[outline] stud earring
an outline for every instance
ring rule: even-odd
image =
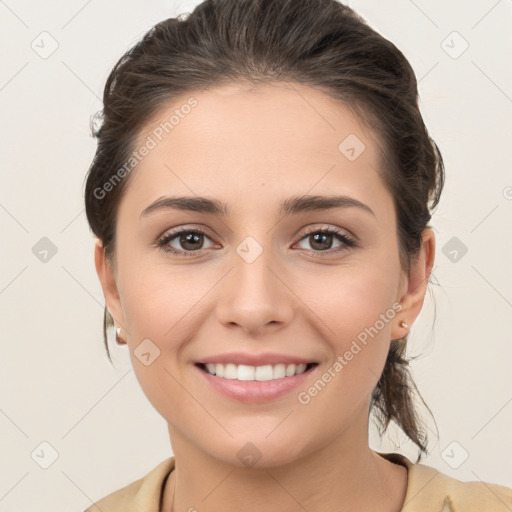
[[[122,345],[127,343],[126,342],[121,336],[121,328],[119,327],[117,328],[116,329],[116,342],[118,345]]]
[[[409,326],[406,322],[402,321],[401,320],[399,324],[400,326],[401,327],[405,329],[408,329],[409,327]]]

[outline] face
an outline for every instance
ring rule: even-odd
[[[362,126],[348,108],[319,91],[294,84],[279,83],[250,89],[236,84],[189,95],[158,112],[140,136],[140,145],[151,139],[156,143],[135,168],[119,205],[116,232],[116,272],[107,267],[99,244],[95,259],[107,302],[116,323],[123,327],[137,379],[151,403],[167,421],[175,454],[185,445],[227,463],[242,466],[244,453],[259,457],[266,466],[284,464],[339,441],[343,432],[354,443],[367,442],[367,419],[370,396],[382,372],[391,340],[407,333],[397,325],[401,317],[410,324],[419,310],[406,317],[409,283],[400,266],[393,199],[382,180],[377,139]],[[171,205],[167,198],[192,197],[195,207],[185,201]],[[161,130],[178,108],[181,115],[175,116],[172,129]],[[209,369],[227,376],[210,375],[200,363],[209,363]],[[322,204],[321,198],[346,198]],[[193,108],[182,108],[192,96]]]

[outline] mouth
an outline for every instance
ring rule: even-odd
[[[319,363],[285,364],[280,364],[256,366],[228,363],[195,363],[200,379],[209,389],[220,395],[229,399],[248,404],[259,404],[266,403],[281,397],[289,396],[291,392],[301,386],[305,387],[308,379],[313,379],[319,368]]]
[[[249,381],[260,381],[258,382],[268,381],[291,378],[308,372],[319,364],[315,362],[304,364],[288,364],[280,363],[273,365],[252,366],[250,365],[226,363],[227,364],[217,363],[196,363],[196,366],[206,373],[212,376],[221,377],[228,380]]]

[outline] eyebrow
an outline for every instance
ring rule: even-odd
[[[313,211],[322,211],[341,208],[355,207],[367,212],[375,217],[375,214],[369,206],[354,198],[346,196],[332,196],[307,195],[288,198],[281,203],[278,212],[279,216],[282,216]],[[140,217],[144,217],[153,212],[165,209],[175,209],[183,211],[193,211],[193,212],[210,214],[222,217],[227,217],[230,213],[230,209],[228,205],[217,200],[205,197],[191,196],[183,196],[181,197],[161,197],[155,201],[142,211]]]

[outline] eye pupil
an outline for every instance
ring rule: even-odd
[[[322,245],[323,242],[325,244],[326,240],[332,243],[332,236],[331,234],[323,233],[317,233],[313,235],[312,235],[314,242],[310,245],[313,247],[319,250],[325,250],[330,248],[328,247],[315,247],[317,244]],[[328,243],[329,247],[332,244]]]
[[[180,239],[180,244],[181,244],[183,248],[187,248],[193,250],[199,249],[198,248],[197,243],[202,235],[198,233],[188,233],[186,234],[181,236]],[[192,243],[192,247],[188,247],[185,245],[189,243]],[[193,245],[194,242],[196,242],[196,245]],[[199,245],[202,246],[202,244]]]

